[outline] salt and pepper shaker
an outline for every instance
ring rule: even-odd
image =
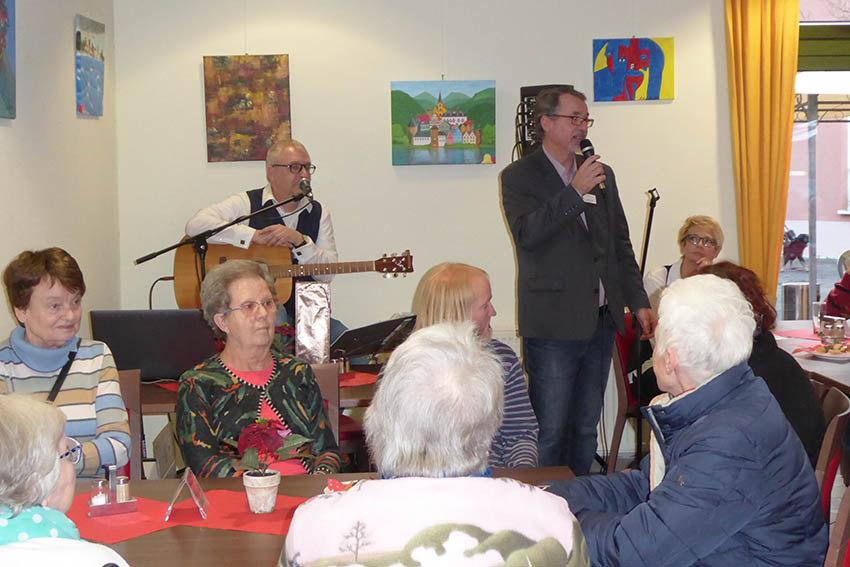
[[[825,345],[843,344],[845,337],[845,323],[844,319],[840,317],[824,316],[822,319],[822,335],[821,342]]]
[[[116,465],[104,465],[105,478],[97,480],[92,486],[88,517],[102,516],[134,512],[138,510],[138,502],[131,497],[129,477],[123,476],[118,476]]]
[[[116,480],[116,495],[118,503],[125,502],[131,500],[130,489],[130,482],[128,476],[118,476]]]

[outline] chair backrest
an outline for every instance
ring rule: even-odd
[[[842,497],[835,523],[831,529],[828,549],[823,567],[842,567],[846,561],[848,542],[850,539],[850,490],[847,490]]]
[[[815,476],[822,499],[822,503],[825,519],[829,522],[830,501],[831,491],[838,465],[841,448],[850,420],[850,400],[846,395],[836,388],[827,386],[813,379],[811,382],[817,396],[821,403],[825,420],[827,427],[819,453],[815,469]]]
[[[629,407],[636,406],[636,402],[632,393],[625,365],[622,357],[616,347],[612,360],[612,365],[614,372],[616,383],[616,387],[618,402],[618,411],[626,412]]]
[[[119,380],[122,397],[128,413],[131,440],[130,451],[130,474],[131,480],[140,480],[142,476],[142,426],[140,384],[140,369],[135,369],[119,370]]]
[[[118,370],[140,368],[142,380],[149,381],[165,378],[176,379],[184,372],[215,353],[214,337],[200,310],[192,309],[174,310],[92,310],[90,314],[91,320],[92,337],[107,344],[112,352]]]
[[[636,327],[634,324],[634,316],[631,312],[624,314],[625,334],[620,334],[618,330],[615,335],[614,352],[615,356],[613,357],[615,376],[617,379],[617,392],[620,399],[624,396],[627,401],[628,406],[637,406],[637,402],[632,389],[628,381],[627,374],[631,353],[633,352],[637,336]]]
[[[338,446],[340,441],[339,436],[339,420],[340,405],[339,382],[339,365],[336,363],[315,363],[311,365],[317,382],[321,391],[323,398],[327,404],[327,411],[332,431]]]

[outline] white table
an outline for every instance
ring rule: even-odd
[[[804,370],[818,374],[815,378],[824,383],[838,388],[850,397],[850,361],[841,362],[818,359],[807,353],[798,353],[793,355]],[[801,346],[815,344],[815,341],[798,338],[787,338],[779,335],[775,335],[779,347],[790,353]],[[777,321],[776,331],[812,329],[812,320],[801,320],[799,321]]]

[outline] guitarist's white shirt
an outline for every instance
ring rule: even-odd
[[[246,191],[242,191],[231,195],[224,200],[201,209],[186,223],[185,232],[188,237],[231,221],[250,212],[250,202]],[[292,257],[302,264],[327,263],[338,263],[338,258],[330,210],[323,204],[318,236],[315,242],[309,237],[305,235],[306,244],[292,250]],[[210,238],[209,242],[213,244],[226,244],[248,249],[256,230],[248,226],[248,220],[225,230]],[[278,206],[277,211],[283,218],[284,224],[289,228],[296,229],[299,213],[287,214]],[[265,203],[274,198],[269,184],[263,188],[262,202]],[[312,210],[312,204],[304,197],[298,204],[297,212],[303,209]],[[318,281],[329,281],[333,279],[333,274],[312,276]]]

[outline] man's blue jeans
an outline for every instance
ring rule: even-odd
[[[568,465],[576,475],[588,474],[596,451],[597,443],[597,425],[600,418],[603,396],[610,368],[615,329],[613,321],[606,309],[601,309],[596,331],[592,337],[582,340],[556,340],[533,338],[523,338],[524,365],[529,378],[529,393],[531,402],[539,423],[539,466]]]

